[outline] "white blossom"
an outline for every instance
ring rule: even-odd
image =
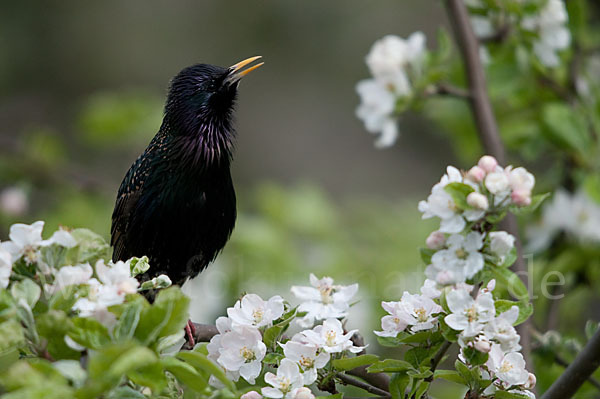
[[[513,306],[507,311],[502,313],[488,322],[482,331],[488,339],[498,342],[503,352],[509,352],[518,351],[522,348],[519,344],[520,337],[513,326],[519,315],[519,309],[517,306]]]
[[[503,263],[506,257],[514,247],[515,241],[515,237],[508,233],[504,231],[498,231],[489,233],[490,243],[490,250],[493,254],[499,258],[501,263]]]
[[[306,387],[302,387],[292,390],[291,395],[291,399],[315,399],[314,395],[310,389]]]
[[[342,318],[347,316],[350,305],[350,301],[358,291],[358,284],[353,284],[348,286],[334,285],[334,280],[329,277],[324,277],[320,280],[311,272],[310,277],[311,286],[292,286],[291,291],[294,296],[302,301],[298,308],[298,312],[308,312],[303,318],[297,319],[297,323],[301,326],[306,328],[314,325],[315,320],[323,320],[329,318]]]
[[[250,391],[240,396],[240,399],[262,399],[263,397],[261,394],[256,391]]]
[[[410,327],[411,331],[415,332],[423,330],[431,329],[437,325],[437,319],[434,315],[443,311],[442,307],[434,302],[430,297],[417,294],[413,295],[405,291],[400,302],[400,306],[404,309],[405,320]]]
[[[261,389],[263,396],[271,398],[284,398],[293,399],[296,393],[295,390],[303,386],[303,378],[301,373],[297,364],[288,359],[283,359],[277,370],[277,375],[270,372],[265,373],[264,381],[273,387],[266,387]]]
[[[502,171],[495,171],[488,174],[485,179],[485,185],[488,190],[493,194],[498,196],[505,197],[507,194],[510,187],[509,182],[508,176]]]
[[[303,373],[304,385],[309,385],[316,381],[318,375],[316,370],[323,368],[328,362],[330,358],[330,354],[324,351],[319,350],[319,346],[312,344],[308,344],[296,341],[292,339],[285,344],[280,344],[284,351],[284,354],[286,358],[298,364]]]
[[[544,206],[540,223],[529,228],[527,234],[529,239],[528,250],[534,251],[538,251],[547,247],[555,235],[560,232],[564,232],[569,236],[583,243],[595,243],[600,242],[600,205],[588,196],[584,190],[579,190],[575,194],[571,194],[561,188],[555,192],[551,201]]]
[[[423,213],[422,218],[425,219],[438,216],[441,220],[439,232],[448,233],[457,233],[463,230],[466,224],[461,211],[457,206],[449,193],[444,189],[447,184],[455,182],[462,182],[462,175],[459,170],[452,166],[448,166],[446,174],[441,178],[440,182],[433,186],[432,190],[426,201],[420,201],[418,205],[419,212]]]
[[[7,288],[12,270],[12,265],[13,265],[11,253],[4,249],[0,245],[0,288]]]
[[[506,388],[515,385],[523,385],[527,383],[529,379],[529,373],[525,368],[525,362],[521,353],[516,352],[504,353],[499,345],[492,345],[492,349],[489,353],[489,357],[486,365],[492,374],[499,379],[501,384]]]
[[[239,375],[251,384],[254,384],[256,378],[260,374],[262,361],[266,353],[266,346],[262,341],[262,337],[260,333],[256,328],[249,326],[241,325],[233,330],[224,334],[220,338],[220,344],[219,355],[217,362],[227,370],[234,372],[239,372]]]
[[[441,293],[441,291],[437,289],[437,285],[436,282],[430,279],[426,279],[423,284],[424,285],[420,288],[420,292],[424,295],[427,296],[432,299],[434,299],[440,297]]]
[[[381,323],[382,331],[374,331],[375,334],[382,337],[396,337],[398,333],[405,330],[408,325],[408,316],[403,308],[400,304],[400,302],[382,302],[381,304],[383,309],[387,311],[390,315],[382,316]]]
[[[356,90],[360,97],[361,101],[360,105],[356,108],[356,116],[363,121],[367,131],[374,134],[381,133],[375,144],[377,148],[383,148],[388,147],[394,144],[398,136],[397,121],[393,114],[396,102],[396,98],[390,90],[379,82],[374,79],[367,79],[359,82],[356,86]]]
[[[46,291],[51,294],[61,290],[68,286],[75,285],[84,284],[88,282],[92,276],[93,270],[89,263],[72,266],[63,266],[55,273],[53,284],[45,287]]]
[[[432,256],[431,260],[432,264],[430,269],[425,273],[431,278],[443,285],[464,282],[466,278],[471,278],[484,267],[484,260],[483,256],[479,251],[483,245],[483,234],[473,231],[464,236],[461,234],[453,234],[447,240],[447,249],[438,251]]]
[[[539,13],[522,19],[521,24],[523,29],[538,33],[538,39],[534,42],[533,47],[534,52],[541,63],[549,67],[554,67],[558,66],[560,61],[557,55],[557,51],[565,49],[569,46],[571,38],[570,32],[567,27],[568,15],[564,2],[561,0],[547,0],[544,6]]]
[[[339,353],[347,350],[353,353],[357,353],[363,350],[365,347],[357,347],[353,345],[351,338],[357,330],[352,330],[346,333],[345,334],[341,323],[338,319],[332,318],[328,318],[322,324],[315,327],[311,330],[306,330],[301,333],[306,337],[308,342],[321,348],[328,353]]]
[[[486,323],[493,319],[495,315],[495,310],[494,301],[491,293],[487,292],[480,293],[475,300],[465,290],[453,290],[448,293],[446,299],[449,308],[452,313],[446,316],[444,320],[448,326],[457,331],[462,331],[465,337],[473,337],[481,333]]]
[[[279,296],[275,296],[266,301],[256,294],[247,294],[240,300],[235,303],[234,307],[227,310],[228,315],[232,321],[233,325],[243,325],[252,326],[258,328],[271,325],[273,321],[282,316],[284,309],[283,299]]]
[[[42,236],[41,236],[44,225],[44,221],[38,221],[30,225],[18,223],[11,226],[9,232],[10,241],[7,241],[0,244],[0,247],[11,254],[13,262],[17,261],[21,256],[25,256],[25,261],[29,263],[33,263],[37,261],[38,257],[38,247],[42,245]]]

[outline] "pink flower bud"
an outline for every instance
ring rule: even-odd
[[[494,171],[498,165],[498,164],[497,160],[492,156],[486,155],[482,157],[481,157],[479,161],[478,162],[478,166],[484,170],[485,172],[489,173]]]
[[[485,353],[489,353],[491,350],[491,344],[489,340],[485,337],[481,337],[477,339],[476,340],[474,346],[475,349],[480,352]]]
[[[536,383],[536,377],[533,373],[529,373],[528,380],[524,385],[526,389],[531,389],[535,387]]]
[[[437,250],[442,248],[445,244],[445,240],[446,240],[444,233],[443,233],[439,231],[435,231],[431,233],[430,234],[426,240],[426,244],[429,249]]]
[[[531,193],[529,190],[517,189],[511,192],[511,199],[513,203],[519,206],[527,206],[531,204]]]
[[[473,166],[466,174],[466,178],[476,183],[482,182],[485,177],[486,173],[481,167],[477,166]]]
[[[242,395],[241,395],[240,399],[261,399],[263,396],[259,393],[255,391],[250,391],[246,393]]]
[[[480,193],[476,192],[470,192],[472,193],[468,194],[466,200],[468,205],[474,208],[481,210],[487,210],[489,206],[489,204],[488,200],[486,196]]]
[[[14,216],[18,216],[22,215],[27,211],[29,206],[29,202],[26,194],[21,188],[17,187],[10,187],[0,192],[0,212],[6,213],[7,215]]]

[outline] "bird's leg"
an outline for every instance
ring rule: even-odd
[[[194,337],[196,333],[196,330],[194,325],[192,321],[188,319],[188,321],[185,328],[185,332],[188,345],[192,348],[195,346],[195,342]]]

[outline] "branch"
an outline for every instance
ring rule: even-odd
[[[445,0],[448,14],[465,66],[469,89],[471,94],[470,99],[471,108],[479,135],[485,152],[495,157],[500,164],[505,164],[506,159],[504,147],[501,140],[497,124],[487,91],[484,69],[479,56],[479,50],[480,44],[473,31],[468,12],[463,0]],[[518,256],[513,268],[527,286],[527,268],[522,255],[522,248],[515,216],[510,214],[504,219],[503,228],[515,237]],[[521,336],[522,353],[528,366],[533,367],[530,351],[530,331],[531,321],[529,320],[520,325],[518,330]]]
[[[386,391],[359,380],[357,380],[342,373],[337,373],[336,378],[340,379],[344,385],[351,385],[362,389],[370,393],[384,397],[391,397],[390,393]]]
[[[388,375],[383,373],[369,373],[367,370],[367,366],[361,366],[354,369],[347,371],[346,373],[360,378],[367,382],[371,385],[380,389],[387,393],[389,390],[390,379]]]
[[[219,333],[217,329],[214,325],[201,324],[197,323],[193,323],[195,328],[194,340],[197,342],[209,342],[211,338]]]
[[[469,99],[471,95],[470,92],[462,88],[454,86],[450,84],[446,83],[440,83],[436,85],[438,86],[433,87],[431,91],[426,94],[432,94],[443,95],[457,98],[462,99]]]
[[[588,342],[585,347],[581,350],[573,362],[567,367],[565,371],[550,387],[543,395],[540,399],[566,399],[572,397],[579,388],[594,372],[600,365],[600,329],[594,335]]]

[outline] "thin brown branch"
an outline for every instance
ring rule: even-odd
[[[342,373],[337,373],[336,376],[344,385],[351,385],[362,389],[370,393],[377,395],[381,397],[391,397],[391,394],[386,391],[374,386],[362,381],[353,378]]]
[[[599,329],[580,352],[571,364],[566,368],[564,373],[557,379],[543,395],[540,399],[567,399],[573,396],[585,381],[587,381],[594,372],[600,365],[600,331]]]
[[[443,95],[454,97],[462,99],[469,99],[471,95],[469,91],[459,87],[457,87],[447,83],[439,83],[435,88],[434,94]]]
[[[194,340],[197,342],[210,342],[211,338],[219,333],[217,329],[214,325],[201,324],[197,323],[193,323],[195,328]]]
[[[480,44],[473,30],[467,9],[463,0],[446,0],[448,15],[455,35],[455,39],[459,46],[465,67],[469,90],[471,94],[470,100],[471,108],[480,138],[485,152],[495,157],[500,164],[505,164],[506,160],[504,147],[502,143],[490,99],[487,91],[485,73],[479,55]],[[503,228],[515,237],[518,256],[513,268],[527,286],[527,268],[523,258],[521,242],[515,215],[510,214],[504,219]],[[533,368],[530,350],[531,344],[530,330],[531,322],[527,321],[518,326],[521,337],[522,353],[529,368]]]
[[[369,373],[367,370],[367,366],[361,366],[354,369],[347,371],[347,374],[355,376],[360,378],[372,385],[382,390],[387,392],[389,391],[390,379],[388,375],[384,373]]]

